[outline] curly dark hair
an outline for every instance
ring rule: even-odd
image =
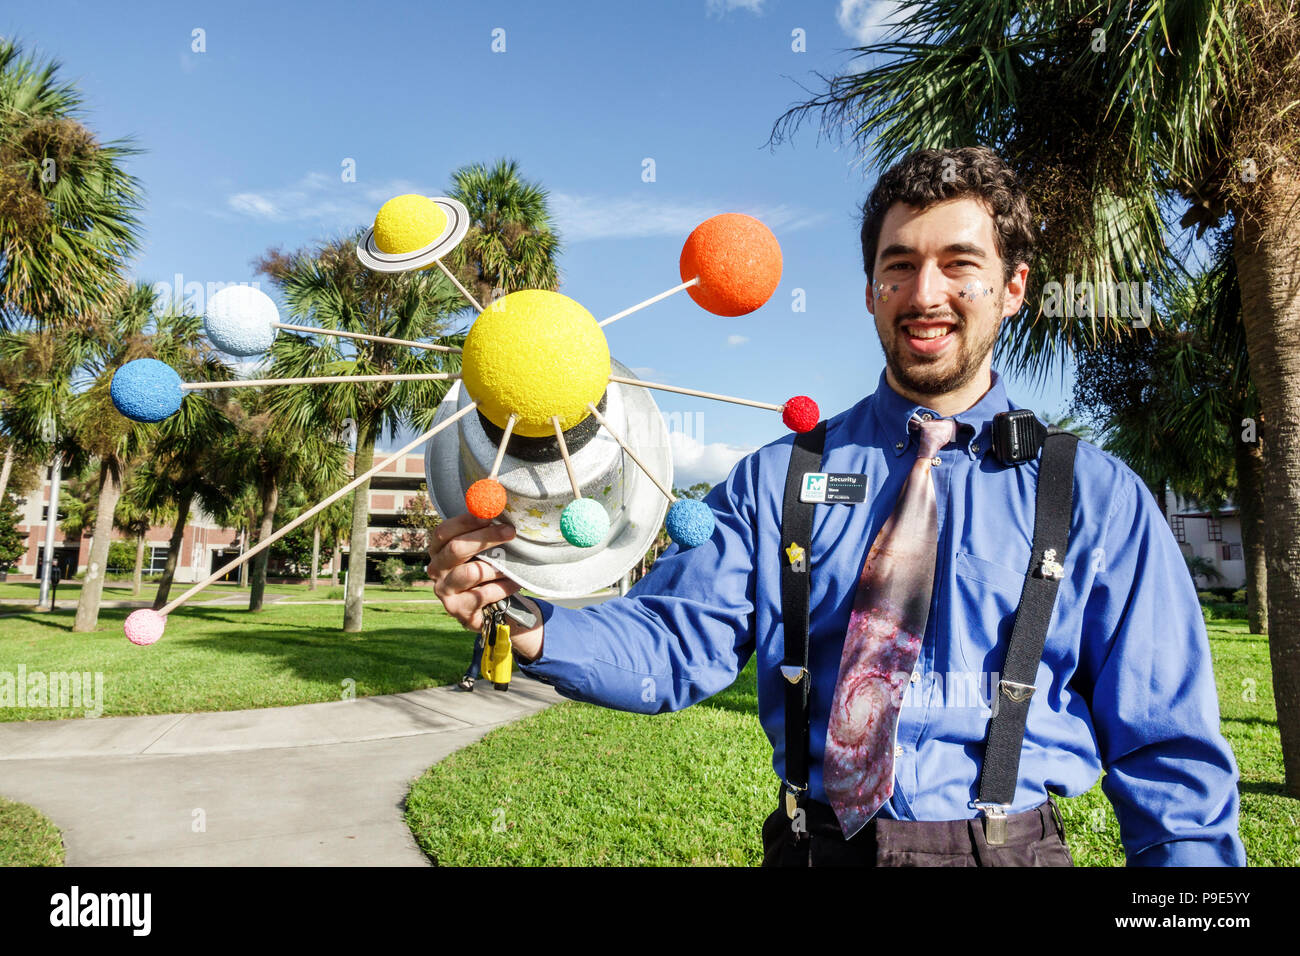
[[[922,210],[942,201],[969,196],[981,198],[993,216],[998,249],[1004,265],[1004,281],[1009,280],[1019,263],[1031,264],[1035,237],[1026,196],[1013,170],[991,148],[981,146],[949,149],[924,149],[913,152],[892,166],[880,177],[863,205],[861,235],[864,269],[870,281],[874,281],[874,267],[880,232],[886,213],[897,202]]]

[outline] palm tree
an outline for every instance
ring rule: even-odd
[[[114,514],[114,528],[135,539],[136,550],[132,582],[132,596],[138,596],[142,590],[143,562],[146,543],[145,537],[152,527],[160,523],[174,521],[174,506],[167,500],[160,501],[149,494],[150,487],[140,481],[140,467],[132,472],[128,478]],[[147,454],[153,453],[151,448]]]
[[[1025,309],[1011,321],[1000,352],[1013,366],[1043,374],[1056,356],[1079,341],[1094,342],[1115,332],[1116,322],[1095,320],[1051,321],[1044,313],[1044,279],[1073,275],[1091,280],[1138,276],[1158,281],[1168,267],[1167,232],[1230,224],[1252,380],[1259,395],[1264,464],[1260,502],[1266,541],[1270,651],[1288,794],[1300,797],[1300,560],[1293,545],[1300,535],[1300,347],[1294,317],[1300,313],[1300,219],[1300,104],[1295,81],[1300,54],[1300,20],[1285,0],[1223,0],[1120,2],[1088,5],[1062,0],[1023,5],[981,0],[921,0],[901,6],[896,38],[858,49],[858,54],[886,61],[827,80],[827,91],[778,118],[772,137],[776,142],[812,111],[842,126],[881,167],[916,148],[988,143],[1020,171],[1043,239]],[[1188,206],[1176,226],[1167,220],[1175,203]]]
[[[229,480],[233,477],[238,485],[255,490],[257,541],[263,540],[273,532],[282,493],[294,482],[305,481],[321,485],[342,483],[344,455],[339,445],[322,436],[318,432],[274,411],[270,391],[243,389],[238,398],[231,400],[228,412],[234,427],[218,452],[218,470]],[[262,610],[270,550],[264,550],[255,557],[250,572],[251,589],[249,611]]]
[[[154,291],[145,283],[136,283],[120,296],[97,335],[91,355],[79,370],[89,384],[69,400],[71,430],[78,445],[99,462],[98,501],[92,545],[73,631],[89,631],[96,625],[114,516],[125,475],[151,441],[196,428],[196,421],[211,415],[208,398],[187,393],[178,412],[155,426],[133,422],[115,411],[108,392],[115,369],[135,358],[154,357],[167,363],[189,381],[228,374],[201,333],[201,322],[197,317],[169,311],[154,315]]]
[[[490,168],[482,164],[471,164],[455,170],[448,195],[465,204],[472,224],[465,238],[447,258],[447,263],[481,304],[487,304],[496,296],[523,289],[557,290],[559,283],[557,265],[559,242],[547,204],[547,192],[540,185],[519,178],[517,161],[502,159]]]
[[[392,276],[371,272],[360,265],[355,254],[357,236],[289,256],[272,251],[257,264],[282,292],[293,315],[321,327],[414,340],[441,336],[445,317],[462,306],[461,295],[441,273],[430,271]],[[376,442],[384,431],[395,438],[399,428],[411,422],[418,427],[433,416],[450,383],[439,380],[279,387],[267,405],[285,424],[319,437],[335,434],[347,419],[355,423],[357,440],[352,473],[361,474],[373,465]],[[340,346],[335,338],[319,343],[304,335],[280,334],[270,351],[273,377],[392,373],[459,372],[459,355],[357,340],[356,346]],[[369,480],[353,494],[349,562],[344,631],[361,630],[369,520]]]
[[[0,38],[0,329],[33,317],[54,325],[91,320],[114,300],[124,283],[119,277],[122,263],[138,244],[138,212],[142,202],[139,183],[122,169],[123,160],[139,151],[123,140],[102,144],[77,118],[84,101],[74,85],[57,79],[58,64],[26,57],[17,42]]]

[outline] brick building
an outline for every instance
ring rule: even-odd
[[[367,555],[367,580],[378,580],[378,564],[390,556],[399,556],[411,564],[423,564],[427,559],[423,535],[401,525],[401,513],[410,501],[421,496],[420,486],[424,479],[422,454],[411,454],[392,464],[371,478],[369,548]],[[176,572],[177,583],[191,583],[202,579],[241,553],[241,532],[222,526],[195,504],[185,529]],[[26,535],[26,550],[16,569],[10,572],[10,580],[39,579],[43,558],[50,487],[47,467],[40,489],[19,500],[19,533]],[[72,540],[56,528],[55,557],[64,578],[83,570],[88,562],[91,543],[90,532]],[[144,573],[161,572],[168,555],[171,526],[155,526],[145,535]],[[344,541],[342,567],[348,567],[348,544]],[[135,541],[114,530],[113,540]],[[322,560],[322,576],[329,573],[328,563]],[[273,577],[278,569],[274,561],[268,571]]]

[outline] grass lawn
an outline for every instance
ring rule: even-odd
[[[404,605],[393,603],[366,606],[362,633],[342,634],[343,605],[271,605],[255,615],[240,608],[187,607],[171,617],[165,636],[155,645],[141,648],[128,642],[121,631],[128,609],[103,609],[95,632],[72,634],[73,610],[13,614],[0,618],[0,671],[15,674],[20,663],[30,675],[34,671],[102,672],[105,716],[225,710],[339,700],[354,681],[356,696],[387,694],[452,683],[459,678],[469,660],[473,636],[435,604]],[[0,721],[84,717],[84,711],[46,707],[0,707]]]
[[[0,797],[0,866],[62,866],[64,862],[64,851],[60,831],[46,818],[32,807]]]
[[[443,865],[757,865],[761,859],[760,825],[775,806],[776,779],[770,767],[771,751],[758,722],[753,662],[730,689],[683,712],[646,717],[568,701],[494,733],[427,770],[408,795],[407,820],[418,843],[431,858]],[[1273,699],[1266,636],[1249,634],[1244,621],[1215,621],[1209,629],[1220,699],[1223,732],[1236,754],[1242,777],[1240,830],[1250,865],[1293,866],[1300,864],[1300,803],[1282,794],[1283,767]],[[1099,782],[1086,795],[1060,801],[1072,855],[1079,866],[1123,866],[1118,823]]]

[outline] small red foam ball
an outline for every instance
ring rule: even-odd
[[[807,396],[797,396],[788,400],[783,407],[782,416],[784,424],[796,433],[803,433],[812,430],[820,420],[820,413],[816,402]]]
[[[761,221],[743,214],[724,213],[700,223],[687,239],[680,257],[680,274],[683,282],[698,277],[700,283],[687,289],[695,302],[708,311],[721,316],[739,316],[756,310],[770,298],[779,283],[782,271],[782,253],[777,239]]]
[[[493,519],[502,513],[506,505],[506,490],[496,479],[484,478],[473,483],[464,495],[469,512],[481,519]]]

